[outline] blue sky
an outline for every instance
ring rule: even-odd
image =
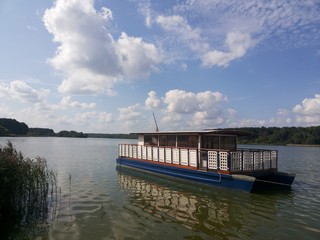
[[[272,1],[248,0],[196,0],[184,1],[164,0],[160,1],[146,0],[66,0],[48,1],[0,0],[0,117],[13,118],[26,123],[31,127],[46,127],[56,130],[73,130],[87,132],[123,133],[155,129],[153,121],[152,112],[156,115],[160,130],[200,130],[206,128],[280,126],[320,126],[320,0],[276,0]]]

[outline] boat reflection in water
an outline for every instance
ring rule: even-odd
[[[261,234],[269,232],[274,222],[277,210],[276,203],[282,196],[288,197],[289,194],[273,196],[271,195],[266,206],[265,196],[258,194],[251,195],[241,192],[218,188],[213,191],[209,187],[194,183],[190,183],[173,178],[160,178],[155,175],[144,173],[129,169],[125,167],[117,166],[118,178],[118,182],[128,195],[130,204],[135,207],[163,221],[175,223],[195,232],[208,236],[217,238],[242,237],[246,238],[257,234],[256,227],[261,228]]]

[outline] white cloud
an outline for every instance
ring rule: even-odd
[[[138,3],[138,9],[140,12],[145,18],[145,26],[149,28],[152,26],[152,19],[151,12],[152,12],[150,0],[144,0]]]
[[[181,16],[176,15],[170,16],[163,16],[161,15],[157,17],[156,21],[164,30],[173,34],[175,39],[182,42],[198,55],[202,62],[202,66],[207,67],[220,66],[227,67],[231,61],[243,57],[247,52],[251,48],[255,45],[255,41],[251,37],[249,33],[242,33],[238,31],[234,31],[226,33],[226,38],[224,44],[225,51],[215,50],[217,49],[211,50],[213,47],[209,45],[209,41],[200,35],[207,35],[198,28],[192,28],[188,23],[186,19]]]
[[[126,33],[122,33],[119,39],[115,41],[108,28],[112,19],[112,13],[110,9],[103,8],[99,11],[94,10],[94,1],[66,0],[57,0],[52,8],[46,10],[43,19],[45,25],[47,29],[53,36],[53,40],[59,44],[55,56],[49,60],[50,64],[56,69],[64,73],[65,78],[59,87],[59,91],[63,93],[81,93],[104,94],[113,94],[112,88],[116,82],[126,79],[132,79],[146,77],[153,71],[157,70],[156,65],[161,62],[161,52],[157,47],[152,44],[144,42],[141,38],[129,37]]]
[[[185,92],[184,90],[180,90],[176,89],[177,90],[171,90],[167,92],[164,98],[164,103],[167,104],[167,112],[170,113],[185,114],[189,113],[193,113],[198,107],[198,105],[196,101],[196,94],[195,94],[191,92]]]
[[[140,106],[140,104],[136,104],[126,107],[118,108],[119,115],[118,119],[120,120],[121,124],[121,131],[123,131],[127,130],[131,131],[134,129],[140,128],[137,126],[141,126],[141,124],[145,124],[143,122],[143,117],[141,112],[142,110]]]
[[[151,4],[148,0],[148,11],[153,13],[156,22],[166,33],[162,38],[163,44],[167,50],[167,57],[171,57],[175,61],[179,61],[187,59],[200,59],[203,67],[213,67],[218,66],[227,67],[233,60],[241,58],[246,55],[248,51],[256,46],[281,49],[286,48],[292,48],[303,46],[317,45],[320,40],[320,31],[319,24],[320,20],[319,9],[319,5],[314,1],[302,1],[298,0],[288,1],[244,1],[232,0],[228,1],[220,0],[193,0],[176,3],[168,4],[166,10],[162,9],[157,12],[155,3],[154,6],[155,9],[151,9]],[[135,0],[141,5],[144,1]],[[162,13],[170,13],[170,15],[165,15]]]
[[[96,107],[96,104],[94,103],[81,103],[76,101],[72,101],[70,96],[66,96],[64,97],[63,97],[60,103],[60,107],[65,108],[73,108],[88,109],[92,109]]]
[[[275,117],[271,118],[269,121],[269,125],[272,126],[288,126],[292,124],[293,122],[292,118],[291,114],[292,115],[290,111],[286,109],[278,109],[278,110]]]
[[[219,51],[215,50],[207,52],[207,53],[202,56],[202,62],[203,66],[207,67],[218,66],[222,66],[227,67],[231,61],[243,57],[250,48],[254,46],[254,42],[251,38],[249,34],[243,34],[239,32],[231,32],[227,34],[227,39],[226,37],[225,43],[227,50],[226,52]]]
[[[178,39],[185,44],[192,50],[197,52],[201,52],[205,51],[209,47],[207,43],[202,39],[201,34],[201,30],[196,28],[192,28],[188,23],[186,19],[181,16],[176,15],[170,16],[165,16],[161,15],[156,18],[156,22],[165,30],[175,35],[173,36]]]
[[[148,97],[145,101],[145,105],[146,109],[152,109],[157,108],[159,107],[161,102],[159,98],[158,99],[157,94],[155,91],[151,91],[148,93]]]
[[[0,83],[0,96],[2,96],[8,99],[9,99],[21,102],[39,102],[43,101],[44,97],[45,97],[49,94],[49,90],[47,89],[43,89],[37,90],[30,86],[25,82],[21,80],[14,80],[8,84]]]
[[[192,0],[177,4],[173,8],[173,13],[188,16],[188,21],[197,21],[199,26],[202,28],[208,29],[207,33],[211,40],[224,35],[229,32],[234,32],[236,30],[242,33],[249,33],[256,40],[265,40],[274,38],[273,48],[279,46],[282,48],[311,45],[315,45],[319,43],[320,34],[319,24],[320,18],[318,1],[302,1],[298,0],[284,1],[262,1],[256,0],[250,1],[226,0]],[[306,29],[311,34],[305,35]]]
[[[6,105],[2,103],[0,105],[0,109],[1,117],[4,118],[15,118],[15,114],[14,110],[10,108]]]
[[[141,106],[138,104],[136,104],[131,106],[120,108],[118,108],[119,114],[119,118],[120,120],[129,121],[134,121],[141,116],[141,112],[137,109]]]
[[[237,119],[229,123],[228,127],[236,128],[245,127],[257,127],[266,126],[267,121],[263,120],[253,119]]]
[[[147,77],[151,71],[158,71],[156,64],[161,62],[162,58],[160,51],[155,47],[155,45],[143,42],[141,38],[129,37],[126,33],[122,33],[116,45],[117,51],[118,56],[121,56],[122,75],[128,78],[136,78]]]
[[[295,115],[296,113],[296,120],[298,124],[306,125],[310,126],[311,125],[320,125],[320,94],[316,94],[314,98],[307,98],[303,100],[301,104],[297,104],[292,110]]]
[[[192,113],[198,110],[206,110],[212,108],[215,104],[219,104],[224,101],[228,99],[219,92],[213,92],[209,91],[197,93],[189,92],[182,90],[174,89],[176,90],[171,90],[167,92],[163,100],[166,105],[167,103],[167,111],[181,114],[188,113]]]
[[[227,101],[227,97],[219,92],[213,92],[209,91],[196,93],[176,89],[168,91],[163,99],[163,103],[167,106],[163,113],[162,123],[169,126],[171,128],[192,128],[205,128],[209,127],[211,128],[219,126],[224,124],[227,118],[226,118],[229,113],[223,109],[223,102]]]
[[[74,117],[69,119],[73,119],[73,125],[80,126],[81,128],[85,128],[87,131],[100,132],[104,132],[113,121],[113,116],[112,114],[107,112],[102,112],[92,111],[90,112],[76,113]]]

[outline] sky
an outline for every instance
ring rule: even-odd
[[[90,133],[125,133],[155,130],[153,112],[160,130],[200,130],[209,128],[319,126],[320,122],[320,0],[228,0],[160,0],[36,0],[32,1],[18,0],[0,0],[0,118],[12,118],[25,123],[30,127],[50,128],[57,132],[64,130],[72,130]]]

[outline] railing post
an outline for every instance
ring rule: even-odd
[[[159,152],[160,150],[158,146],[157,147],[157,162],[159,162],[160,158],[160,153]]]
[[[243,173],[244,169],[244,152],[242,148],[241,153],[241,170]]]
[[[190,161],[189,152],[189,148],[187,154],[188,162],[188,166],[190,166]]]
[[[153,157],[154,153],[153,155],[153,148],[155,147],[151,146],[151,160],[152,162],[154,158]]]
[[[253,158],[252,162],[253,160],[252,171],[254,171],[255,167],[254,169],[255,163],[255,152],[253,150]]]
[[[270,165],[269,169],[272,169],[272,151],[270,151],[270,159],[269,163],[270,161]]]
[[[199,169],[199,151],[197,148],[196,153],[196,168]]]
[[[199,152],[201,151],[197,149],[197,153],[196,166],[198,170],[199,168]]]
[[[146,146],[146,160],[148,160],[148,147],[150,146]]]
[[[208,151],[206,151],[206,169],[207,173],[209,169],[208,166],[209,168],[209,160]]]

